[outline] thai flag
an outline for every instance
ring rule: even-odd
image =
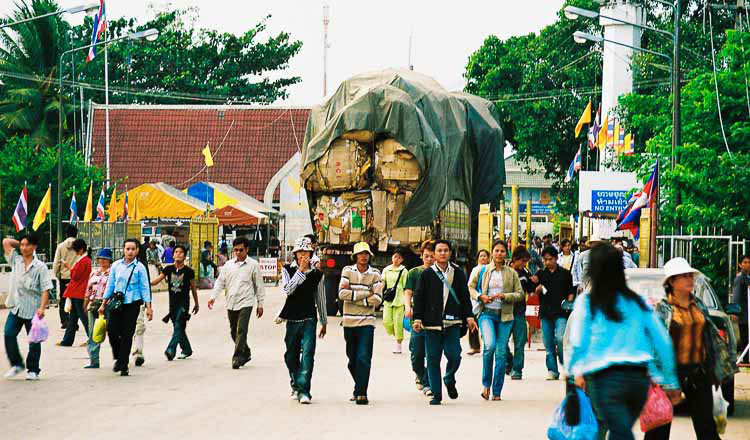
[[[104,221],[105,219],[105,196],[104,187],[102,187],[100,195],[98,200],[97,207],[97,214],[96,221]]]
[[[125,197],[124,208],[123,217],[123,221],[126,222],[127,222],[129,217],[128,200],[128,194],[126,190]]]
[[[589,130],[588,135],[589,149],[594,149],[597,145],[597,138],[598,134],[601,129],[601,105],[598,106],[597,112],[592,125]]]
[[[573,160],[570,165],[564,180],[566,183],[571,181],[573,178],[575,173],[581,169],[581,153],[580,146]]]
[[[70,216],[69,223],[73,225],[77,224],[78,217],[77,216],[77,205],[75,196],[75,192],[73,194],[70,205]]]
[[[97,44],[100,36],[104,31],[106,27],[105,4],[104,0],[100,0],[100,6],[99,10],[93,19],[93,26],[90,45],[94,45]],[[89,48],[89,51],[85,62],[89,62],[95,58],[96,54],[96,46],[93,46]]]
[[[641,208],[648,207],[654,210],[656,201],[655,195],[659,184],[659,167],[657,162],[651,175],[641,191],[635,194],[631,199],[630,206],[621,212],[618,216],[617,226],[616,230],[630,230],[634,235],[637,240],[639,236]]]
[[[16,232],[20,232],[22,230],[26,228],[28,208],[28,202],[27,189],[25,184],[21,193],[15,210],[13,215],[12,220],[16,228]]]

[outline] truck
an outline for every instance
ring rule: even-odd
[[[418,249],[423,241],[429,239],[446,239],[452,242],[454,261],[465,268],[475,257],[479,205],[486,203],[498,206],[505,180],[503,151],[505,142],[497,110],[492,102],[466,93],[448,91],[430,77],[410,70],[387,69],[357,75],[343,82],[332,96],[310,111],[301,153],[301,177],[308,199],[313,230],[318,240],[322,268],[324,272],[329,314],[335,314],[338,284],[342,267],[352,264],[351,256],[353,245],[361,241],[368,242],[375,255],[371,264],[380,269],[390,264],[393,251],[399,246],[416,251],[404,261],[407,267],[418,266]]]

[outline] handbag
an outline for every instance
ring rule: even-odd
[[[116,291],[107,303],[106,308],[108,313],[112,313],[117,312],[121,309],[124,303],[124,292]],[[128,278],[124,291],[126,291],[132,278],[135,269],[139,263],[137,261]]]
[[[596,440],[598,433],[598,426],[590,400],[583,390],[569,386],[565,397],[554,413],[552,422],[547,431],[548,438],[552,440]]]
[[[472,313],[476,316],[480,315],[485,305],[480,300],[476,300],[472,298],[471,300],[472,304]],[[477,287],[481,294],[481,288],[483,276],[486,270],[486,266],[482,266],[482,267],[478,276]]]
[[[402,269],[399,273],[396,281],[394,286],[389,288],[385,289],[383,293],[383,300],[386,302],[394,302],[397,292],[399,281],[404,269]]]
[[[640,428],[642,432],[647,432],[654,429],[671,423],[673,418],[673,406],[671,402],[664,391],[657,385],[652,384],[649,388],[646,403],[640,415]]]
[[[447,281],[441,272],[437,269],[436,273],[438,277],[442,282],[449,290],[451,296],[460,308],[461,303],[452,287]],[[462,319],[461,330],[460,337],[464,337],[468,331],[468,327],[467,323],[465,319]]]

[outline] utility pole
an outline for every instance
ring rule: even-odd
[[[674,14],[673,65],[673,130],[672,149],[673,167],[678,166],[680,161],[679,146],[681,143],[681,93],[680,52],[680,45],[681,41],[680,24],[681,13],[682,9],[681,0],[676,0],[674,4]],[[681,230],[681,220],[678,209],[681,204],[682,200],[679,184],[675,181],[674,185],[675,195],[675,224],[677,232]],[[659,210],[657,205],[654,210]]]
[[[323,56],[323,97],[327,96],[327,51],[330,46],[328,42],[328,26],[330,22],[330,5],[323,5],[323,23],[324,33]]]

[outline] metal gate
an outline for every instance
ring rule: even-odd
[[[84,239],[91,250],[91,255],[96,255],[99,249],[106,247],[112,249],[115,260],[122,258],[122,247],[123,241],[127,238],[137,238],[140,242],[141,236],[141,225],[137,222],[85,222],[79,221],[76,225],[78,229],[78,237]]]
[[[212,215],[199,215],[191,218],[189,234],[190,240],[189,261],[196,274],[200,274],[200,257],[204,241],[210,241],[214,247],[213,259],[216,263],[216,251],[218,248],[218,236],[219,222],[217,217]]]

